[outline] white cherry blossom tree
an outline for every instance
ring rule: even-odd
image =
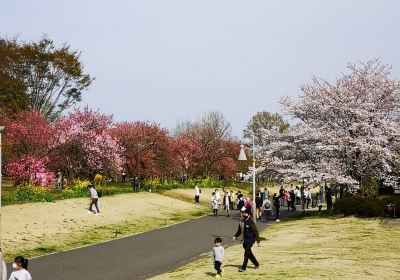
[[[297,99],[283,98],[281,103],[286,114],[292,117],[296,124],[291,126],[284,134],[265,131],[263,139],[270,143],[263,151],[266,164],[281,174],[295,178],[313,177],[329,179],[333,182],[348,184],[359,182],[366,176],[373,176],[379,178],[391,172],[398,159],[400,107],[400,81],[390,77],[391,68],[377,60],[373,60],[366,63],[348,65],[349,74],[344,74],[333,84],[316,78],[309,84],[302,87],[302,93]]]

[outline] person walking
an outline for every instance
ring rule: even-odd
[[[213,216],[218,216],[218,200],[215,192],[213,192],[211,198],[211,205],[213,212]]]
[[[250,197],[246,197],[244,204],[242,208],[245,207],[249,212],[250,210],[251,216],[253,212],[253,205],[251,201]]]
[[[244,206],[244,202],[243,193],[242,195],[241,191],[238,191],[236,195],[237,195],[237,210],[239,210]]]
[[[218,189],[215,189],[215,195],[217,199],[218,203],[218,205],[221,205],[221,195]]]
[[[328,187],[326,191],[325,196],[327,207],[327,211],[330,212],[332,211],[332,205],[333,207],[332,200],[332,195],[333,195],[330,187]]]
[[[250,259],[254,266],[254,270],[259,268],[259,263],[253,253],[251,249],[255,242],[257,242],[257,246],[260,246],[260,242],[259,233],[255,223],[251,218],[251,212],[246,209],[245,211],[241,211],[241,215],[242,219],[239,223],[238,230],[232,238],[234,241],[243,233],[243,238],[244,258],[242,266],[239,268],[239,272],[245,272],[247,267],[248,261]]]
[[[261,190],[258,190],[256,194],[255,200],[256,208],[256,216],[257,220],[261,220],[263,200],[263,192],[262,194]]]
[[[297,210],[296,209],[295,205],[296,197],[294,190],[292,189],[290,192],[289,197],[290,195],[290,199],[291,209],[293,211]]]
[[[62,169],[58,169],[56,175],[56,188],[58,189],[62,189],[63,183],[63,174],[61,170]]]
[[[221,268],[224,257],[224,248],[222,245],[222,239],[218,237],[214,240],[215,247],[214,245],[212,252],[213,253],[213,257],[214,267],[217,272],[215,278],[220,278],[222,274],[223,270]]]
[[[272,215],[271,207],[271,203],[269,199],[265,199],[263,203],[263,213],[264,211],[266,221],[270,220],[269,219]]]
[[[88,210],[90,213],[94,213],[97,215],[99,215],[100,211],[98,206],[98,202],[99,196],[97,191],[93,185],[88,185],[87,187],[90,193],[90,202]],[[93,204],[94,205],[97,211],[96,213],[93,209],[92,211]]]
[[[284,206],[284,196],[285,190],[282,185],[281,188],[279,190],[280,206]]]
[[[301,205],[301,192],[298,186],[297,185],[295,189],[296,201],[296,205]]]
[[[275,220],[276,222],[280,222],[279,218],[280,210],[280,200],[279,195],[278,197],[276,193],[273,196],[273,202],[275,209]]]
[[[226,191],[223,199],[223,203],[227,218],[228,217],[230,216],[230,209],[231,201],[230,196],[228,192],[229,191]]]
[[[32,278],[28,270],[28,259],[25,258],[21,256],[17,256],[14,261],[13,265],[12,265],[15,270],[11,274],[9,280],[32,280]]]
[[[195,187],[195,202],[197,207],[199,205],[199,201],[201,192],[200,188],[198,186],[197,184]]]
[[[306,202],[307,200],[306,205],[306,209],[309,209],[309,204],[312,200],[312,196],[311,189],[309,188],[307,188],[306,197]]]

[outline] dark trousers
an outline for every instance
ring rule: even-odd
[[[92,198],[89,206],[89,211],[92,211],[93,213],[92,206],[95,205],[97,212],[98,213],[100,212],[98,206],[98,198]]]
[[[275,210],[276,215],[275,220],[277,220],[279,218],[280,210],[281,209],[277,208]]]
[[[327,210],[330,211],[332,210],[332,200],[328,200],[326,201],[327,205]]]
[[[218,209],[213,209],[213,214],[214,216],[218,216]]]
[[[221,268],[222,263],[218,261],[214,261],[214,267],[217,272],[217,274],[221,274],[222,271]]]
[[[244,269],[246,269],[248,262],[249,259],[255,266],[259,266],[259,264],[257,260],[252,252],[251,247],[252,249],[253,244],[245,244],[244,242],[243,247],[245,251],[244,252],[244,259],[242,267]]]

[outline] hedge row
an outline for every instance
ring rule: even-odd
[[[393,210],[389,211],[388,206],[389,203],[393,203],[397,206],[396,211],[396,215],[400,215],[400,197],[390,197],[376,198],[366,197],[353,196],[349,197],[346,197],[336,201],[333,208],[336,213],[340,213],[346,215],[355,215],[361,217],[381,217],[386,215],[389,216],[393,216]]]

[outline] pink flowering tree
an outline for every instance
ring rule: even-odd
[[[168,130],[162,128],[157,124],[138,121],[139,122],[125,122],[117,124],[112,130],[112,134],[113,136],[123,148],[123,156],[125,169],[134,176],[139,175],[149,178],[150,177],[164,179],[176,173],[177,169],[176,157],[173,153],[173,144],[172,139],[169,135]]]
[[[201,157],[201,152],[198,144],[185,135],[180,135],[173,143],[173,152],[176,158],[179,170],[182,175],[186,175],[189,179],[195,177],[196,171],[198,168]]]
[[[370,176],[379,178],[391,172],[397,161],[400,134],[400,82],[390,77],[390,67],[381,64],[380,60],[373,60],[363,64],[347,66],[351,73],[343,75],[333,84],[314,78],[313,82],[302,88],[302,95],[295,99],[286,98],[282,100],[283,110],[295,120],[296,124],[292,126],[283,134],[264,131],[264,139],[268,144],[264,150],[264,161],[272,168],[280,173],[295,179],[307,177],[328,179],[334,182],[349,184],[360,181],[364,178]]]
[[[87,107],[81,110],[76,110],[65,117],[59,119],[55,126],[56,131],[53,146],[53,158],[59,167],[67,169],[71,177],[93,178],[96,173],[107,175],[111,175],[119,172],[122,165],[122,160],[121,156],[122,148],[111,136],[109,132],[113,122],[112,117],[90,110]]]
[[[220,112],[211,112],[204,115],[202,119],[193,123],[189,122],[178,125],[175,132],[177,141],[177,152],[181,166],[186,165],[190,172],[189,175],[196,177],[231,177],[233,168],[237,172],[236,160],[239,149],[239,144],[234,139],[231,134],[231,125]]]
[[[16,160],[11,163],[7,164],[6,169],[7,176],[11,176],[15,180],[15,184],[18,185],[29,183],[39,186],[54,187],[55,174],[46,169],[46,165],[48,162],[48,157],[40,158],[40,159],[30,156],[22,156],[20,159]]]
[[[20,158],[23,156],[28,156],[43,157],[47,155],[49,150],[49,145],[52,140],[53,134],[54,133],[53,129],[46,119],[38,113],[34,111],[22,111],[12,117],[4,117],[3,121],[6,128],[4,138],[5,153],[7,161],[12,161]]]
[[[3,114],[2,121],[6,128],[3,140],[5,160],[5,174],[13,178],[16,185],[28,183],[38,184],[44,186],[48,186],[52,185],[54,179],[54,175],[47,167],[48,157],[50,150],[50,144],[53,138],[54,130],[44,117],[34,111],[22,111],[12,117],[8,117]]]

